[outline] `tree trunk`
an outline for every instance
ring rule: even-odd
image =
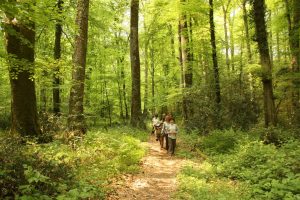
[[[274,61],[273,53],[274,55],[273,50],[273,37],[272,26],[270,26],[269,35],[269,41],[270,57],[271,64],[273,67],[273,62],[274,64],[273,59]],[[270,22],[268,23],[272,24],[272,13],[270,9],[269,12],[269,20]]]
[[[300,1],[298,0],[293,0],[293,24],[291,32],[290,40],[292,56],[292,70],[294,73],[299,74],[300,70],[300,43],[299,39],[300,25]],[[299,77],[298,80],[294,80],[293,82],[294,90],[293,88],[292,101],[293,113],[292,120],[294,125],[298,125],[299,127],[300,115],[300,105],[299,101],[300,95],[299,86],[296,85],[299,83]]]
[[[235,49],[234,42],[234,26],[235,10],[234,12],[233,10],[234,14],[231,19],[231,16],[229,21],[230,37],[230,47],[231,51],[230,49],[231,55],[231,68],[233,72],[235,69],[235,62],[234,53]]]
[[[152,102],[152,114],[154,115],[155,111],[156,113],[155,96],[155,65],[154,56],[153,41],[151,41],[150,57],[151,61],[151,86]]]
[[[109,122],[109,126],[112,126],[112,122],[111,111],[111,106],[108,94],[107,83],[108,82],[104,81],[105,95],[106,100],[106,104],[105,108],[106,107],[108,111]]]
[[[141,104],[140,83],[140,66],[139,47],[138,32],[139,10],[139,0],[131,0],[131,6],[130,27],[130,54],[131,64],[132,86],[132,91],[131,112],[131,124],[133,127],[137,127],[142,125],[141,122]]]
[[[256,37],[258,44],[258,46],[262,68],[262,78],[264,98],[265,125],[266,127],[271,126],[276,126],[276,115],[275,110],[273,93],[272,76],[272,68],[269,51],[267,36],[265,17],[265,0],[254,0],[253,3],[254,17],[256,32]]]
[[[220,89],[219,72],[217,56],[216,42],[215,35],[214,15],[213,2],[213,0],[209,0],[210,9],[209,13],[210,21],[210,34],[211,38],[212,54],[213,63],[214,75],[214,79],[215,85],[214,83],[215,91],[215,95],[216,111],[217,123],[216,121],[217,127],[220,127],[220,118],[219,120],[220,114],[220,110],[221,96]]]
[[[276,33],[276,43],[277,49],[276,47],[277,51],[277,60],[279,64],[281,61],[281,56],[280,43],[280,39],[278,31]]]
[[[248,63],[252,63],[252,55],[250,43],[249,29],[248,20],[248,16],[246,6],[246,4],[248,0],[244,0],[242,5],[243,13],[243,18],[245,29],[246,42],[247,48],[248,59]]]
[[[293,3],[293,25],[291,39],[293,41],[291,41],[293,56],[293,71],[295,72],[299,72],[300,70],[300,43],[299,39],[300,27],[300,1],[298,0],[294,0]]]
[[[127,100],[126,90],[126,86],[125,75],[124,70],[122,67],[121,74],[122,85],[123,91],[123,96],[125,111],[125,118],[128,119],[129,119],[129,114]]]
[[[145,88],[144,94],[145,92],[144,97],[144,104],[143,115],[146,116],[147,116],[148,112],[148,88],[149,90],[148,83],[148,73],[149,69],[148,56],[148,40],[147,42],[146,40],[144,49],[145,53],[145,62],[144,60],[145,64],[145,86],[144,90]]]
[[[69,113],[68,124],[69,130],[78,132],[80,134],[86,133],[86,130],[83,109],[84,87],[85,77],[86,55],[87,50],[88,30],[88,22],[89,4],[89,0],[78,0],[77,11],[76,24],[78,27],[78,32],[75,39],[75,51],[73,57],[72,82],[70,93],[69,106]]]
[[[231,1],[228,1],[226,6],[224,5],[222,5],[223,14],[224,26],[225,48],[226,64],[228,73],[228,75],[230,70],[229,55],[229,44],[227,24],[227,17],[228,9],[230,2]]]
[[[53,113],[58,116],[60,115],[60,83],[59,70],[59,66],[56,66],[55,70],[54,68],[53,83],[53,92],[52,90],[53,96]],[[58,20],[55,26],[55,38],[54,55],[54,59],[58,61],[61,57],[61,45],[62,27],[61,20]],[[58,14],[61,14],[62,12],[62,6],[63,2],[62,0],[58,0],[57,3],[58,10]]]
[[[181,20],[179,20],[178,27],[178,38],[179,46],[178,44],[179,48],[179,58],[180,70],[181,74],[180,83],[181,88],[185,87],[184,86],[184,68],[183,63],[182,48],[182,44],[181,46],[182,42],[181,36],[182,34],[182,25]]]
[[[180,38],[181,36],[180,42],[182,42],[178,45],[181,45],[181,53],[183,73],[183,98],[182,105],[183,117],[186,122],[189,118],[191,114],[191,101],[192,100],[187,97],[187,93],[185,88],[191,88],[192,86],[192,74],[193,76],[192,69],[192,64],[193,66],[192,57],[191,47],[192,33],[192,27],[190,22],[190,27],[188,27],[188,20],[187,16],[185,12],[181,12],[180,23]],[[181,0],[181,2],[185,3],[185,0]]]
[[[8,18],[6,36],[6,49],[9,56],[8,60],[10,71],[11,97],[12,95],[11,105],[12,121],[11,132],[25,136],[37,136],[41,134],[41,130],[38,121],[35,89],[34,70],[34,56],[35,34],[35,23],[29,20],[26,25],[19,23],[16,18],[12,19]]]

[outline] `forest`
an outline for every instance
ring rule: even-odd
[[[130,200],[136,199],[213,200],[217,199],[244,200],[256,199],[293,200],[300,198],[300,0],[51,0],[0,0],[0,199],[19,199],[23,200],[48,199],[113,199]],[[156,115],[163,128],[157,128],[153,121]],[[175,149],[175,154],[170,154],[169,147]]]

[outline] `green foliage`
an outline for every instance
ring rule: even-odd
[[[250,134],[254,136],[259,137],[261,141],[262,141],[266,144],[274,144],[277,146],[279,146],[285,143],[290,140],[299,139],[300,134],[298,129],[289,129],[287,130],[280,127],[270,127],[266,128],[257,128],[251,129]]]
[[[218,130],[211,132],[208,136],[204,136],[199,145],[201,149],[202,150],[207,153],[212,155],[215,154],[223,154],[228,153],[234,149],[238,141],[238,135],[239,133],[234,131],[231,129],[232,130],[228,130],[224,131]]]
[[[299,174],[300,170],[300,159],[299,161],[300,145],[299,140],[292,139],[288,137],[280,143],[280,147],[277,147],[273,144],[264,144],[263,141],[259,141],[260,135],[257,129],[247,133],[230,131],[218,131],[203,138],[197,140],[192,136],[190,141],[197,141],[196,148],[201,148],[204,152],[209,154],[209,156],[203,156],[206,160],[200,164],[194,163],[183,168],[178,178],[179,182],[179,189],[175,196],[175,199],[265,199],[299,199],[300,195],[300,178]],[[281,130],[280,134],[284,136],[290,135],[289,132]],[[181,138],[186,140],[187,137]],[[218,143],[221,143],[219,147]]]
[[[228,179],[218,179],[214,171],[214,167],[207,162],[205,162],[198,166],[194,163],[183,168],[183,169],[178,177],[179,183],[179,189],[175,195],[175,199],[179,199],[196,200],[201,199],[205,200],[226,199],[249,199],[249,192],[247,189],[246,185],[237,183]]]
[[[300,151],[299,146],[299,141],[290,141],[278,149],[273,145],[265,145],[261,142],[251,142],[244,146],[240,146],[236,153],[230,155],[224,159],[224,163],[220,164],[218,168],[218,173],[219,175],[246,182],[250,184],[252,188],[251,194],[262,199],[266,198],[269,199],[294,199],[299,198],[300,184],[299,167],[300,162],[296,155],[299,155]]]
[[[9,137],[3,133],[0,142],[0,198],[33,199],[84,199],[89,198],[104,199],[106,190],[111,178],[121,173],[135,173],[138,169],[138,165],[141,158],[144,154],[144,150],[140,144],[139,140],[134,138],[133,136],[137,131],[129,128],[122,131],[118,130],[100,131],[92,131],[88,133],[82,141],[77,141],[75,146],[62,143],[59,139],[47,144],[37,144],[34,142],[28,142],[25,144],[18,138]],[[140,133],[136,133],[141,138],[146,138]]]

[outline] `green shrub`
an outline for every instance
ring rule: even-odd
[[[266,145],[261,142],[252,142],[244,146],[241,146],[233,155],[228,155],[223,163],[218,163],[218,175],[247,182],[251,185],[253,197],[258,197],[261,199],[295,199],[300,197],[300,177],[299,173],[300,169],[300,164],[298,156],[300,155],[299,142],[297,141],[291,141],[282,145],[282,148],[277,148],[273,145]]]
[[[111,178],[121,173],[134,173],[138,171],[139,167],[139,163],[145,152],[138,139],[134,138],[136,130],[126,128],[121,132],[120,130],[96,131],[89,132],[83,139],[76,142],[75,148],[58,140],[52,142],[47,144],[38,144],[34,142],[27,142],[26,144],[18,138],[14,138],[10,137],[6,134],[0,134],[0,199],[10,198],[21,199],[105,199],[105,194]],[[141,138],[145,138],[141,132],[136,134]]]
[[[286,142],[290,140],[296,139],[300,139],[300,130],[295,129],[295,130],[290,129],[290,130],[283,129],[279,127],[267,127],[269,128],[259,127],[261,128],[256,128],[251,130],[250,133],[252,135],[256,135],[256,137],[259,137],[261,141],[262,141],[266,144],[274,144],[277,146],[279,146]]]
[[[195,164],[188,166],[184,167],[178,177],[179,184],[179,188],[175,195],[174,199],[181,199],[196,200],[203,199],[201,200],[230,199],[250,199],[249,192],[245,184],[239,184],[235,182],[228,179],[218,179],[215,173],[214,168],[210,163],[204,162],[199,166],[195,166]]]
[[[223,154],[228,153],[234,149],[237,143],[238,139],[238,133],[234,131],[232,129],[230,130],[223,131],[217,130],[212,132],[207,136],[203,137],[200,144],[200,148],[205,152],[212,155],[219,154]]]

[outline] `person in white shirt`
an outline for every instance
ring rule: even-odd
[[[173,156],[175,151],[176,143],[176,138],[179,131],[178,127],[175,123],[174,119],[170,119],[170,122],[167,128],[168,130],[168,142],[169,146],[168,153]]]
[[[162,131],[163,135],[166,145],[165,149],[168,151],[169,147],[168,142],[168,126],[170,122],[171,117],[169,113],[168,115],[164,116],[163,126]]]
[[[155,114],[152,119],[152,134],[154,134],[155,130],[155,126],[159,124],[160,122],[159,117],[158,119],[158,114]]]

